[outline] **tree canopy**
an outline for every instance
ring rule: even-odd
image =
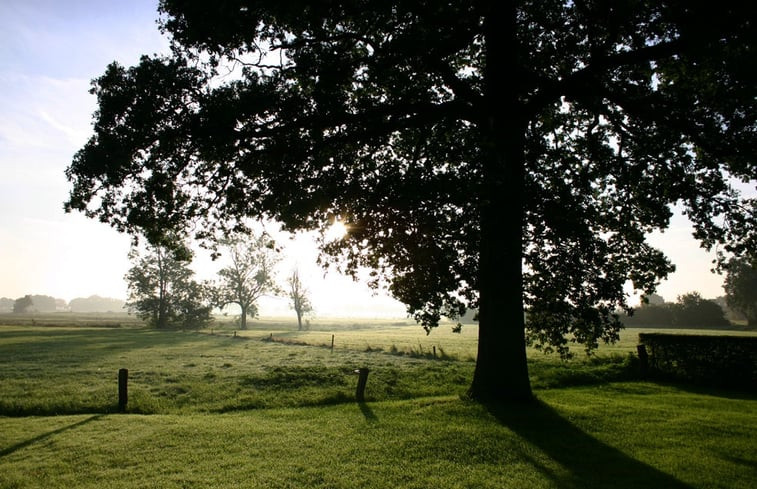
[[[757,259],[751,263],[743,259],[733,259],[729,261],[724,287],[726,294],[726,299],[728,306],[743,314],[746,318],[749,327],[753,328],[757,327]]]
[[[257,313],[257,301],[265,294],[278,292],[278,287],[275,283],[274,268],[279,259],[274,241],[266,233],[257,236],[250,234],[237,234],[221,242],[227,251],[230,263],[218,272],[220,282],[215,288],[214,293],[216,306],[223,307],[229,304],[237,304],[241,309],[240,322],[241,329],[247,329],[247,321],[248,315],[254,318]]]
[[[128,255],[133,264],[125,276],[129,293],[127,307],[136,312],[139,317],[155,328],[200,328],[211,321],[211,307],[206,288],[194,280],[194,273],[188,266],[187,256],[179,256],[172,250],[164,246],[156,245],[141,253],[135,248]]]
[[[238,227],[248,218],[273,218],[289,229],[323,229],[338,215],[351,230],[344,239],[322,244],[326,256],[346,259],[348,272],[367,265],[428,329],[444,315],[455,317],[474,307],[479,311],[479,352],[470,394],[481,399],[530,398],[525,352],[524,316],[528,318],[528,342],[565,353],[572,340],[592,347],[616,338],[620,324],[614,311],[628,308],[626,283],[648,295],[674,266],[645,239],[647,233],[668,227],[673,203],[683,206],[705,248],[719,247],[724,256],[757,250],[757,201],[743,198],[732,186],[732,179],[750,180],[757,174],[754,152],[757,116],[754,12],[748,2],[555,0],[471,1],[467,2],[326,0],[308,2],[163,0],[160,5],[162,29],[172,37],[171,57],[144,57],[132,68],[113,64],[92,84],[98,103],[93,135],[66,172],[73,185],[67,206],[158,242],[165,233],[193,232],[200,238]]]

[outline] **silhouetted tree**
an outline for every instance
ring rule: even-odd
[[[255,317],[257,313],[257,302],[264,294],[279,292],[274,280],[273,269],[278,259],[274,241],[266,233],[259,236],[248,234],[237,234],[232,237],[222,241],[222,245],[227,249],[231,264],[219,272],[221,283],[216,289],[216,303],[220,307],[230,304],[236,304],[241,308],[240,323],[240,329],[247,329],[247,316]]]
[[[691,292],[680,296],[673,308],[673,326],[680,328],[718,328],[731,325],[725,317],[723,309],[714,301],[703,299],[698,292]]]
[[[142,255],[134,248],[129,255],[132,265],[125,278],[128,288],[128,296],[127,308],[136,311],[138,316],[155,328],[184,327],[195,328],[205,326],[211,319],[208,293],[204,286],[193,280],[194,273],[188,266],[188,256],[178,256],[175,251],[162,246],[152,246]]]
[[[728,306],[741,313],[746,317],[749,328],[757,328],[757,260],[750,264],[747,260],[739,259],[731,259],[728,264],[727,273],[724,284],[724,288],[726,292],[726,299]]]
[[[303,330],[302,322],[303,316],[312,311],[312,304],[311,304],[308,291],[302,282],[300,278],[298,269],[295,268],[290,276],[287,280],[288,287],[288,295],[291,301],[291,306],[297,315],[298,325],[298,330]]]
[[[648,244],[644,234],[669,226],[671,204],[681,203],[703,245],[738,254],[757,248],[755,200],[744,200],[731,187],[729,178],[754,179],[757,72],[753,68],[757,34],[750,2],[610,1],[424,1],[369,2],[352,0],[311,2],[162,0],[162,28],[173,37],[171,57],[144,57],[131,69],[112,63],[92,87],[99,101],[93,137],[76,155],[66,175],[74,183],[67,206],[157,241],[164,234],[195,231],[196,237],[209,237],[220,228],[234,229],[245,218],[273,217],[290,229],[323,229],[339,215],[351,230],[345,238],[322,244],[327,257],[346,259],[347,272],[370,266],[389,280],[389,289],[427,329],[436,326],[442,315],[458,317],[468,308],[479,308],[478,356],[470,394],[479,399],[526,399],[531,397],[525,352],[524,307],[528,318],[528,341],[567,354],[570,340],[592,347],[618,338],[617,308],[628,309],[625,282],[647,294],[674,268],[662,253]]]

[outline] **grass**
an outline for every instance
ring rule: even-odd
[[[597,388],[578,387],[540,392],[536,406],[488,407],[447,396],[387,402],[269,410],[217,415],[203,414],[142,416],[136,415],[89,415],[4,419],[0,449],[0,487],[109,487],[113,488],[160,487],[382,488],[386,487],[569,488],[685,488],[750,488],[755,479],[755,401],[709,396],[643,383],[619,383]]]
[[[210,332],[155,331],[129,328],[0,327],[0,488],[69,487],[179,487],[366,488],[391,487],[606,488],[657,487],[750,488],[757,479],[757,396],[726,392],[636,381],[632,337],[590,359],[560,360],[530,352],[529,367],[538,403],[520,406],[486,406],[461,399],[473,374],[466,334],[433,337],[400,325],[383,324],[378,331],[340,323],[300,334],[272,322],[233,336],[232,330],[222,327]],[[129,413],[116,415],[116,373],[120,367],[130,368]],[[366,403],[354,403],[355,367],[370,367]],[[445,359],[428,357],[429,345],[445,352]],[[335,350],[322,346],[331,334],[336,334]],[[272,335],[286,342],[264,340]]]

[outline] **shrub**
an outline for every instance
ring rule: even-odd
[[[640,343],[646,346],[648,352],[650,373],[662,376],[718,386],[745,388],[753,391],[757,390],[757,337],[735,336],[687,335],[657,333],[643,333],[639,335]]]

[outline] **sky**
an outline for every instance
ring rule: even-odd
[[[70,188],[64,173],[75,152],[88,140],[96,99],[88,93],[91,80],[102,74],[107,64],[115,60],[127,67],[137,63],[140,55],[168,52],[168,41],[157,31],[157,0],[1,0],[0,5],[0,188],[0,297],[18,298],[26,294],[44,294],[67,300],[95,295],[125,299],[126,289],[123,277],[129,267],[127,256],[131,240],[106,225],[77,214],[64,214],[63,205]],[[308,236],[298,236],[294,241],[284,240],[287,258],[280,266],[282,277],[296,265],[311,293],[317,316],[404,316],[404,307],[384,294],[374,295],[367,286],[332,272],[326,273],[315,264],[317,253]],[[672,302],[679,294],[697,290],[707,299],[722,295],[722,276],[710,274],[712,255],[699,248],[684,217],[676,215],[666,233],[657,233],[650,241],[667,253],[679,269],[657,289],[661,295]],[[261,306],[261,315],[287,313],[286,299],[266,299]],[[195,265],[199,278],[211,278],[219,266],[200,256]]]

